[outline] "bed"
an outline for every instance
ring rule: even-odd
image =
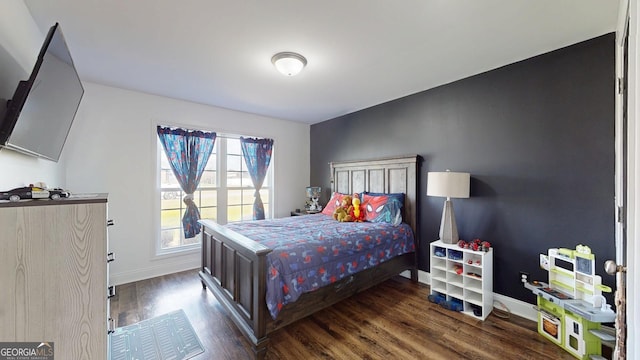
[[[332,192],[347,194],[367,192],[378,193],[404,193],[403,221],[413,234],[412,252],[405,249],[374,263],[369,266],[361,266],[358,272],[353,273],[343,265],[343,274],[337,276],[327,284],[314,284],[310,292],[301,291],[298,298],[292,302],[279,304],[274,318],[274,305],[267,307],[267,287],[273,266],[273,258],[277,249],[261,229],[234,231],[234,226],[222,226],[210,220],[200,220],[203,230],[202,253],[202,266],[199,274],[204,288],[209,288],[243,334],[251,342],[256,360],[266,356],[270,333],[289,324],[408,270],[413,281],[417,281],[417,257],[419,242],[417,223],[417,192],[420,156],[408,156],[361,161],[330,162]],[[315,214],[264,222],[272,227],[274,240],[278,238],[278,232],[284,228],[296,226],[321,226],[329,215]],[[350,223],[342,225],[355,229],[366,224]],[[256,238],[251,240],[246,234]]]

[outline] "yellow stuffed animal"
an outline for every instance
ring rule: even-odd
[[[350,222],[354,220],[350,214],[353,208],[352,201],[352,196],[346,195],[342,198],[341,205],[337,207],[334,211],[333,216],[334,219],[341,222]]]
[[[364,211],[362,211],[361,207],[361,203],[360,199],[356,196],[354,196],[352,202],[352,211],[351,213],[352,221],[357,222],[363,222],[364,220]]]

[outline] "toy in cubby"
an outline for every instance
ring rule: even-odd
[[[470,253],[471,254],[467,254],[466,263],[469,265],[481,266],[482,264],[482,257],[480,254]]]
[[[462,251],[452,250],[451,249],[448,253],[448,258],[452,260],[462,260],[463,256],[463,255]]]
[[[437,304],[446,309],[459,312],[463,310],[463,304],[461,300],[454,298],[450,300],[446,300],[446,295],[435,293],[428,295],[428,300],[433,303]]]

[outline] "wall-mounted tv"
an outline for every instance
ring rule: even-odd
[[[11,99],[7,102],[3,118],[0,111],[0,146],[34,156],[48,159],[57,162],[59,158],[84,92],[82,84],[76,70],[59,24],[55,23],[50,29],[41,48],[36,63],[28,80],[20,81]]]

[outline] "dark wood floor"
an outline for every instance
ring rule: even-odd
[[[502,359],[574,359],[573,357],[538,334],[535,323],[515,316],[505,320],[492,314],[483,322],[432,304],[426,298],[429,291],[429,286],[413,283],[403,277],[397,277],[325,310],[288,326],[272,334],[267,359]],[[111,302],[111,314],[119,327],[183,308],[207,351],[194,359],[250,359],[252,353],[249,343],[238,330],[211,293],[202,289],[197,271],[193,270],[118,286],[116,295]]]

